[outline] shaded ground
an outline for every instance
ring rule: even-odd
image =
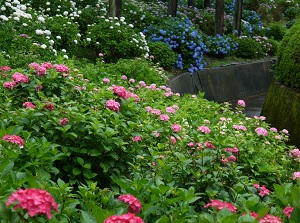
[[[256,116],[260,116],[261,111],[265,101],[267,94],[267,92],[266,92],[244,98],[240,98],[239,100],[241,99],[245,101],[246,105],[245,112],[246,116],[251,117]],[[233,105],[233,109],[237,103],[238,100],[232,100],[228,102]]]

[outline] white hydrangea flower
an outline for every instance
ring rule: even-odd
[[[86,38],[86,39],[89,43],[91,40],[91,38]]]
[[[61,36],[56,36],[56,39],[61,39]]]
[[[21,18],[17,17],[12,18],[16,21],[20,21],[20,19]]]
[[[53,40],[49,40],[49,42],[52,46],[54,43],[54,41]]]
[[[64,49],[60,50],[64,53],[66,53],[66,50]]]
[[[76,40],[74,40],[74,43],[77,44],[79,42]]]
[[[68,56],[67,55],[63,55],[64,58],[67,59],[68,59]]]
[[[6,9],[3,5],[1,8],[2,11],[5,11]]]
[[[45,23],[45,18],[41,16],[39,16],[38,18],[38,22],[39,21],[43,23]]]
[[[46,5],[50,5],[51,3],[50,2],[46,2]]]
[[[68,11],[64,11],[63,14],[65,16],[69,15],[68,14]]]
[[[116,26],[120,26],[120,23],[116,22],[118,23],[115,23]]]
[[[127,25],[131,28],[135,27],[132,25],[134,24],[132,24]]]
[[[49,30],[44,30],[44,33],[47,35],[51,35],[51,31]]]
[[[44,31],[39,29],[38,29],[35,31],[37,35],[43,35],[44,33]]]
[[[76,35],[79,37],[81,37],[81,34],[79,33]]]
[[[27,27],[29,25],[25,23],[21,24],[25,27]]]
[[[44,44],[43,43],[40,47],[44,49],[46,49],[48,47]]]
[[[5,20],[3,21],[8,21],[9,19],[4,15],[0,15],[0,19]]]

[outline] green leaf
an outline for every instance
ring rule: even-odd
[[[2,177],[7,176],[11,171],[14,166],[14,162],[7,160],[3,163],[1,163],[0,168],[0,177],[2,180]]]
[[[81,170],[77,168],[73,168],[72,171],[73,174],[75,175],[79,175],[81,172]]]
[[[204,213],[199,215],[199,221],[197,222],[206,223],[215,223],[215,221],[213,217],[211,217],[213,216],[207,213]]]
[[[76,160],[82,167],[84,165],[84,161],[81,157],[77,157]]]
[[[171,221],[171,220],[168,216],[164,215],[162,217],[156,221],[156,223],[170,223]]]
[[[224,219],[227,217],[231,216],[232,214],[227,208],[223,208],[222,210],[218,212],[217,217],[217,221],[219,222],[223,222],[223,218]],[[227,221],[226,223],[228,223]]]
[[[90,169],[84,169],[83,174],[85,178],[90,179],[95,177],[96,175],[97,177],[97,174],[92,172]]]
[[[81,222],[84,223],[97,223],[97,222],[94,216],[91,214],[85,211],[81,211]]]
[[[243,216],[241,216],[239,217],[238,222],[239,223],[250,223],[255,222],[255,218],[248,214],[247,214]]]

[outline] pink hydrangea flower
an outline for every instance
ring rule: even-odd
[[[189,147],[194,147],[195,146],[194,142],[190,142],[186,145]]]
[[[62,118],[62,120],[61,118],[59,122],[60,126],[64,126],[65,125],[69,122],[68,118]]]
[[[70,70],[69,69],[68,67],[62,64],[55,64],[54,67],[57,72],[66,73],[68,74]]]
[[[49,62],[44,62],[41,66],[47,69],[48,70],[52,68],[54,66]]]
[[[172,124],[171,127],[174,132],[180,132],[182,128],[179,124]]]
[[[300,177],[300,172],[294,172],[293,175],[293,180],[299,179]]]
[[[224,152],[230,152],[234,154],[235,155],[237,155],[239,151],[239,149],[235,147],[236,148],[227,148],[223,149],[226,151]]]
[[[295,161],[300,162],[300,150],[298,148],[294,148],[296,149],[291,150],[289,154],[289,156],[293,158]]]
[[[259,222],[262,223],[283,223],[279,217],[271,215],[272,214],[268,214],[262,218],[259,219]]]
[[[170,136],[171,143],[174,144],[177,142],[176,138],[174,136]]]
[[[50,103],[46,105],[43,107],[49,110],[49,111],[53,111],[55,109],[54,104]]]
[[[140,136],[134,136],[132,139],[133,142],[142,141],[142,137]]]
[[[119,199],[117,200],[122,201],[128,204],[129,204],[128,212],[133,214],[137,214],[141,211],[142,207],[141,203],[140,202],[137,198],[130,194],[124,194],[126,195],[122,195],[117,198]]]
[[[247,131],[247,128],[245,126],[241,125],[233,125],[233,128],[237,130]]]
[[[40,68],[40,66],[38,63],[34,62],[32,63],[31,62],[28,66],[28,68],[34,68],[32,69],[37,70],[39,66]]]
[[[27,110],[28,109],[33,108],[33,109],[37,107],[31,102],[24,102],[23,104],[24,108],[25,106]]]
[[[283,211],[283,212],[289,219],[291,216],[291,214],[294,208],[295,207],[289,206],[287,207],[285,207]]]
[[[143,81],[139,81],[139,85],[142,87],[146,87],[147,86],[145,82]]]
[[[174,114],[176,113],[176,110],[172,107],[167,107],[166,110],[167,113]]]
[[[14,135],[5,135],[1,138],[7,142],[12,142],[10,143],[16,144],[21,147],[23,147],[24,143],[24,141],[20,136]]]
[[[42,85],[38,85],[35,90],[38,92],[44,87]]]
[[[208,134],[212,131],[208,128],[210,127],[204,126],[199,126],[197,130],[202,132],[206,134]]]
[[[144,223],[143,219],[139,218],[141,217],[135,216],[135,215],[131,213],[126,213],[128,214],[118,215],[114,215],[107,218],[104,222],[105,223]]]
[[[259,135],[263,136],[267,136],[268,135],[268,131],[264,128],[263,127],[259,127],[255,129],[255,132]]]
[[[121,79],[126,80],[127,80],[127,76],[123,75],[122,74]]]
[[[13,192],[6,203],[6,207],[17,201],[20,203],[16,205],[15,204],[14,209],[21,208],[28,211],[29,216],[32,217],[39,214],[46,215],[50,220],[52,217],[51,209],[54,209],[57,213],[58,211],[58,205],[55,201],[51,195],[51,194],[46,191],[45,190],[32,188],[28,189],[21,189],[21,188],[14,192]]]
[[[134,83],[135,81],[132,77],[130,80],[129,78],[129,83]]]
[[[259,194],[262,198],[263,197],[270,194],[270,190],[265,187],[267,186],[264,185],[260,187],[260,191]]]
[[[157,131],[154,131],[153,133],[155,137],[159,137],[160,135],[161,134]]]
[[[46,74],[47,70],[47,68],[42,66],[40,66],[36,69],[38,76],[44,76]]]
[[[210,199],[210,202],[203,207],[205,208],[212,207],[218,209],[216,210],[221,210],[225,208],[226,208],[233,213],[234,213],[238,210],[237,209],[233,204],[226,202],[222,202],[224,201]]]
[[[8,89],[11,89],[15,87],[16,85],[17,84],[13,81],[11,82],[4,82],[3,86]]]
[[[18,72],[16,72],[12,75],[12,79],[13,79],[15,83],[27,83],[29,82],[29,78],[26,76]]]
[[[171,91],[169,91],[165,93],[164,94],[165,97],[169,97],[173,96],[174,93]]]
[[[139,96],[133,93],[129,92],[126,93],[130,96],[129,97],[136,99],[135,100],[135,102],[139,103],[140,101],[140,100]]]
[[[103,78],[103,82],[106,83],[110,83],[110,79],[108,78]]]
[[[207,141],[205,142],[204,143],[204,144],[207,148],[212,149],[214,149],[216,147],[213,145],[214,144],[208,141]]]
[[[161,114],[161,111],[157,109],[153,109],[151,112],[152,114],[159,115]]]
[[[246,107],[246,104],[244,100],[238,100],[237,104],[242,107]]]
[[[252,185],[257,189],[261,188],[260,187],[260,185],[255,183],[255,184]]]
[[[153,109],[149,106],[148,106],[145,108],[147,112],[151,112],[152,110]]]
[[[276,128],[272,127],[271,129],[270,127],[270,131],[277,133],[278,131]]]
[[[106,106],[107,108],[116,112],[119,112],[120,108],[120,104],[114,100],[109,100],[106,102]]]
[[[283,129],[282,132],[283,133],[287,135],[288,133],[289,135],[289,133],[287,129]]]
[[[170,117],[169,116],[165,114],[161,114],[159,117],[161,121],[169,121],[170,119]]]
[[[1,66],[0,69],[0,71],[10,71],[11,69],[11,67],[7,66]]]
[[[120,86],[113,86],[113,90],[114,94],[115,94],[120,97],[124,99],[128,99],[129,98],[129,94],[128,94],[126,89],[124,88],[126,87]]]

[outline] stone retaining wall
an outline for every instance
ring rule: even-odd
[[[204,69],[192,75],[189,73],[185,73],[177,76],[170,80],[169,85],[173,92],[184,94],[196,94],[199,92],[205,92],[204,97],[208,100],[220,102],[241,98],[265,92],[267,92],[273,76],[272,67],[274,60],[269,60],[265,61],[259,61],[251,63],[243,63],[213,68]]]

